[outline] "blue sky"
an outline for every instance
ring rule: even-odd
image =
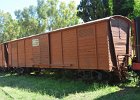
[[[14,17],[14,11],[19,9],[23,9],[24,7],[28,7],[30,5],[36,5],[36,0],[0,0],[0,10],[3,10],[5,12],[10,12],[13,17]],[[79,4],[80,0],[74,0],[73,1],[77,2],[75,3],[78,4]],[[64,1],[68,2],[72,0],[62,0],[61,0],[59,1]]]

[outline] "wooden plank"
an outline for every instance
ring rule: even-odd
[[[109,55],[108,50],[108,37],[107,39],[108,35],[108,22],[107,21],[103,21],[103,22],[96,24],[96,30],[97,44],[97,48],[98,62],[98,69],[105,70],[109,70],[109,57],[108,53]]]
[[[63,42],[62,31],[61,32],[61,45],[62,51],[61,49],[62,55],[62,64],[64,64],[64,60],[63,47]],[[62,67],[64,67],[63,65]]]
[[[4,48],[4,44],[2,44],[2,66],[5,67],[6,67],[5,56]]]
[[[40,54],[40,36],[34,36],[36,37],[32,37],[32,53],[33,61],[33,65],[41,65],[40,64],[40,57],[41,59]],[[38,66],[34,66],[36,67]]]
[[[26,40],[25,38],[25,49],[26,55],[25,53],[26,61],[26,67],[32,67],[33,65],[32,51],[32,39],[31,38],[27,38]]]
[[[8,43],[8,63],[9,67],[12,67],[12,47],[11,43],[12,42]]]
[[[44,34],[46,35],[40,35],[40,64],[43,65],[49,65],[49,53],[48,40],[48,34]],[[44,68],[48,68],[50,66],[43,66],[45,67],[41,66]]]
[[[2,58],[2,45],[0,45],[0,66],[1,68],[3,64],[2,63],[3,59]]]
[[[66,68],[77,69],[78,68],[78,64],[77,51],[77,40],[76,33],[76,29],[72,29],[63,31],[62,32],[63,44],[62,42],[63,46],[63,57],[64,65],[72,65],[70,66],[63,66]]]
[[[116,58],[118,54],[119,55],[122,54],[123,55],[127,54],[126,50],[128,49],[126,45],[127,43],[127,36],[129,33],[128,29],[129,31],[129,26],[127,22],[121,19],[116,19],[118,18],[114,19],[111,19],[111,27],[113,39],[114,44],[115,48]],[[122,61],[119,62],[122,63]],[[120,58],[122,58],[121,56]]]
[[[79,45],[78,38],[78,28],[76,28],[76,38],[77,50],[77,63],[78,69],[80,69],[79,62],[79,47],[78,43]]]
[[[18,54],[17,49],[18,49],[17,45],[17,41],[15,41],[11,43],[12,53],[12,67],[18,67]]]
[[[79,62],[79,68],[82,69],[97,69],[97,60],[96,49],[96,45],[95,30],[95,26],[93,25],[89,25],[91,26],[87,26],[79,27],[77,31],[78,31],[78,46]]]
[[[24,45],[25,47],[24,40],[19,40],[18,43],[18,59],[19,67],[25,67],[26,66],[25,63],[25,50],[24,47],[25,49]]]
[[[2,44],[2,66],[5,67],[5,58],[4,55],[5,57],[4,52],[4,44]]]
[[[50,36],[50,52],[51,50],[50,54],[52,54],[50,56],[51,60],[51,64],[54,65],[63,65],[62,54],[62,43],[61,39],[62,41],[61,36],[61,32],[54,32],[56,33],[51,33]],[[51,66],[51,68],[64,68],[61,66],[57,66],[59,67],[55,66]]]

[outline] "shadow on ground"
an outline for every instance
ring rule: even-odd
[[[100,84],[96,85],[90,84],[85,83],[80,80],[71,80],[64,78],[58,78],[48,75],[40,75],[36,76],[32,75],[12,75],[4,73],[1,73],[0,76],[0,87],[9,87],[16,88],[14,87],[21,89],[27,90],[33,92],[44,94],[45,94],[56,97],[57,98],[61,98],[70,94],[72,94],[87,91],[91,91],[91,86],[93,91],[93,89],[95,90],[101,88],[105,86],[105,84]]]
[[[126,88],[121,88],[123,89],[117,92],[112,93],[101,97],[95,100],[140,100],[140,88],[136,87],[124,87]]]
[[[137,76],[133,75],[136,77],[133,77],[133,81],[135,81],[131,83],[130,79],[123,84],[117,86],[121,89],[120,90],[106,95],[104,95],[96,99],[97,100],[140,100],[140,77],[136,75]],[[130,86],[125,84],[130,84],[128,83],[132,84]]]
[[[58,98],[62,98],[71,94],[79,93],[84,92],[88,92],[100,89],[105,87],[109,84],[105,83],[100,83],[95,82],[91,84],[83,82],[83,81],[76,79],[73,78],[73,79],[66,78],[55,75],[52,73],[47,74],[43,75],[36,75],[38,76],[32,75],[19,75],[13,74],[13,75],[5,73],[0,73],[0,87],[6,87],[17,88],[25,90],[32,92],[43,94],[48,94],[46,95],[52,96]],[[139,84],[135,87],[124,87],[126,86],[119,87],[122,89],[116,92],[101,96],[95,100],[140,100],[140,84]]]
[[[113,93],[111,93],[107,95],[102,96],[96,99],[97,100],[140,100],[140,87],[121,87],[121,90]]]

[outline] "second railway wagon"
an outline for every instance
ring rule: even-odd
[[[41,34],[23,38],[7,42],[0,45],[0,66],[2,67],[9,68],[13,67],[14,68],[53,68],[66,69],[70,69],[95,70],[100,70],[111,71],[115,69],[113,68],[119,68],[122,64],[127,63],[129,62],[125,61],[127,58],[127,54],[129,54],[129,38],[130,34],[131,22],[130,20],[122,16],[112,16],[105,18],[101,19],[70,27],[56,30],[51,32]]]

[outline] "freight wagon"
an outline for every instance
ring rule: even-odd
[[[131,29],[131,21],[127,18],[122,16],[116,15],[117,16],[113,16],[93,21],[81,24],[66,28],[64,28],[49,32],[32,36],[27,37],[7,42],[0,45],[0,67],[7,69],[20,69],[22,68],[23,70],[28,69],[34,68],[43,69],[67,69],[87,71],[102,71],[113,72],[118,74],[118,76],[122,76],[124,74],[120,73],[123,72],[128,64],[128,57],[131,51],[129,38],[131,34],[130,27]]]

